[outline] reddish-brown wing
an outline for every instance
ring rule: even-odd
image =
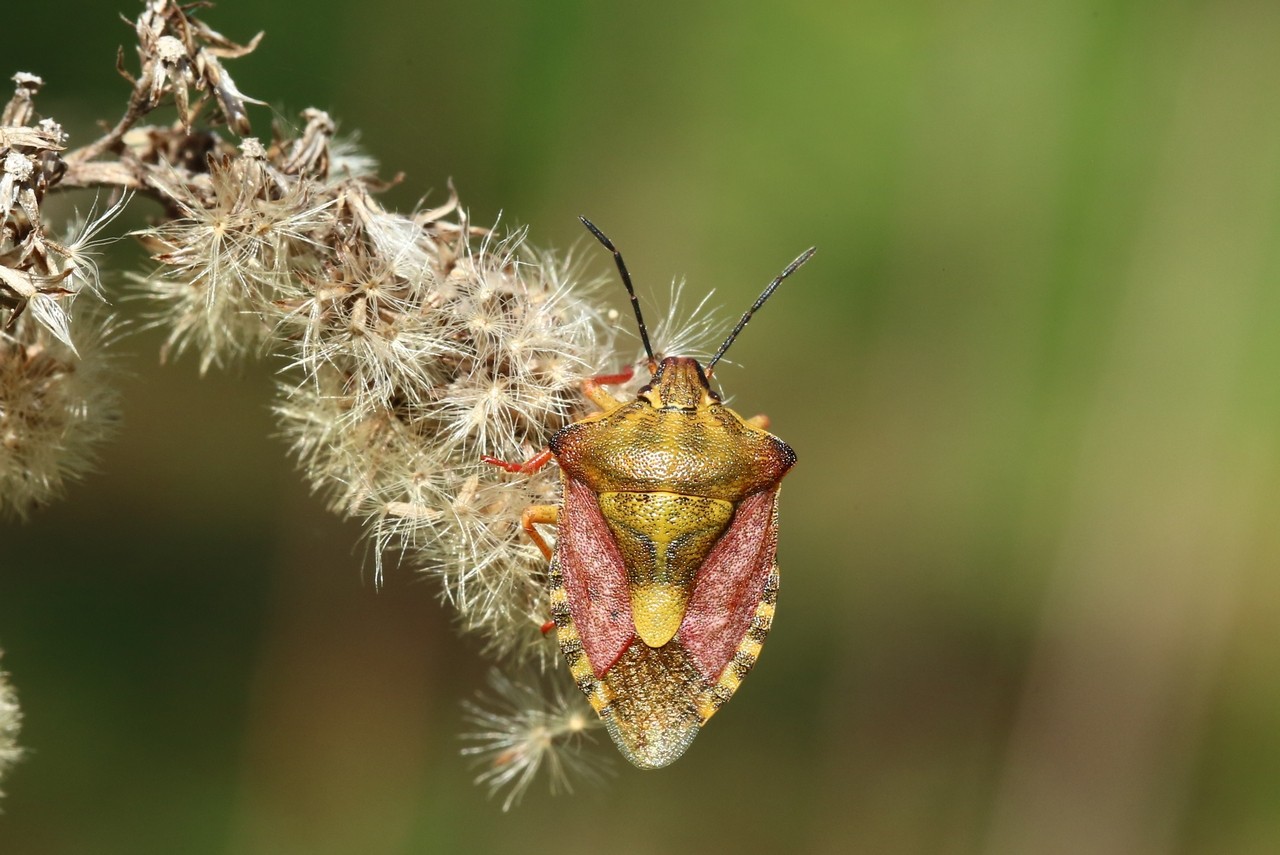
[[[777,536],[776,508],[778,491],[776,487],[748,496],[738,506],[732,522],[700,567],[694,581],[694,590],[677,636],[694,658],[702,675],[709,684],[714,684],[749,630],[757,608],[763,599],[765,584],[775,565]]]
[[[564,511],[560,516],[556,553],[571,614],[584,650],[597,678],[602,678],[624,652],[635,636],[624,561],[600,509],[596,495],[584,482],[565,476]]]

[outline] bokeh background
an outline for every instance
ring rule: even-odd
[[[751,325],[719,379],[742,411],[767,413],[801,457],[783,492],[780,617],[756,672],[681,761],[658,773],[623,766],[606,786],[552,799],[541,782],[507,815],[477,787],[459,750],[460,702],[482,686],[487,665],[427,584],[395,568],[377,591],[358,527],[332,518],[294,472],[269,416],[274,363],[200,377],[192,359],[160,367],[155,332],[123,343],[125,426],[96,473],[26,525],[0,522],[0,645],[24,705],[29,756],[5,782],[0,853],[409,853],[464,852],[1271,853],[1280,851],[1280,214],[1280,5],[1266,2],[1012,2],[474,2],[279,0],[223,4],[203,17],[237,41],[266,30],[259,52],[228,66],[243,92],[268,101],[285,122],[309,104],[330,110],[402,183],[388,194],[401,209],[442,199],[451,177],[476,221],[526,225],[539,246],[585,247],[576,215],[588,214],[621,245],[650,305],[664,302],[672,277],[688,278],[687,299],[713,287],[726,324],[803,247],[821,250]],[[6,4],[2,72],[33,71],[48,82],[39,104],[84,142],[98,119],[117,118],[127,91],[112,69],[129,1]],[[108,266],[138,268],[140,252],[122,242]],[[259,107],[252,119],[264,134],[273,112]]]

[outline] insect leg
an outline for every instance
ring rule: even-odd
[[[769,417],[764,414],[758,414],[746,420],[748,425],[764,430],[768,429],[771,423]]]
[[[536,524],[558,525],[559,508],[554,505],[532,505],[525,508],[521,516],[522,527],[531,540],[538,546],[549,562],[552,557],[552,551],[535,527]]]
[[[619,373],[607,375],[599,375],[588,379],[583,382],[583,394],[604,411],[617,407],[621,402],[610,393],[603,389],[602,386],[625,383],[631,380],[636,369],[632,366]]]
[[[536,472],[543,468],[554,456],[550,449],[545,449],[524,463],[513,463],[486,455],[481,457],[482,462],[499,467],[508,472],[531,474]]]

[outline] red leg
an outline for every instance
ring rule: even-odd
[[[528,537],[536,544],[549,562],[552,558],[552,550],[536,529],[535,524],[558,525],[559,507],[552,505],[533,505],[524,509],[521,516],[521,524]]]
[[[583,382],[583,394],[603,410],[609,410],[618,406],[621,402],[601,387],[605,385],[614,385],[628,382],[634,377],[635,371],[634,366],[630,366],[623,371],[615,374],[599,375],[588,379]]]
[[[558,523],[559,508],[554,505],[533,505],[524,509],[521,516],[521,527],[550,562],[553,552],[534,526],[539,523],[553,525]],[[532,473],[537,471],[553,458],[552,452],[548,448],[523,464],[515,464],[487,456],[482,457],[482,461],[514,473]]]
[[[537,472],[547,464],[554,456],[550,449],[545,449],[524,463],[513,463],[486,455],[481,457],[482,462],[499,467],[508,472],[531,474]]]
[[[614,385],[628,382],[635,376],[635,366],[629,366],[622,371],[614,374],[598,375],[586,381],[597,385]]]

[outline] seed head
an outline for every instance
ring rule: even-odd
[[[32,509],[57,497],[68,484],[93,468],[98,446],[115,431],[119,421],[116,390],[110,385],[111,364],[104,351],[111,331],[109,318],[87,315],[78,318],[76,328],[80,346],[79,355],[50,333],[32,313],[22,316],[10,330],[0,331],[0,514],[25,517]]]
[[[17,743],[22,718],[15,693],[8,682],[8,674],[0,669],[0,781],[2,781],[10,767],[21,757],[22,752]],[[0,798],[4,792],[0,791]]]
[[[609,769],[606,760],[590,751],[594,731],[601,723],[579,695],[569,697],[561,688],[567,680],[548,681],[533,674],[530,682],[516,682],[495,670],[490,672],[489,683],[494,695],[481,695],[478,703],[465,704],[467,722],[476,729],[463,735],[462,740],[472,743],[463,749],[463,755],[472,756],[480,770],[475,782],[488,787],[492,796],[504,791],[503,811],[519,803],[525,791],[541,769],[546,767],[552,794],[573,792],[572,779],[598,784]]]

